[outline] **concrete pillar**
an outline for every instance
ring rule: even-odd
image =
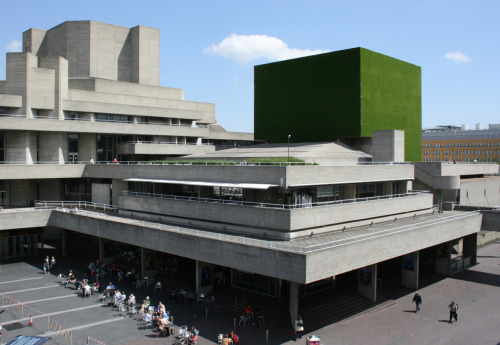
[[[38,59],[36,55],[28,52],[21,53],[7,53],[6,70],[5,94],[19,95],[22,96],[22,107],[16,109],[15,113],[21,115],[26,115],[27,118],[33,118],[31,106],[30,90],[31,82],[32,68],[36,68],[38,64]]]
[[[210,194],[210,187],[206,187],[200,186],[198,189],[198,197],[201,198],[209,198]]]
[[[145,275],[146,265],[146,260],[144,250],[145,249],[141,247],[140,249],[141,263],[141,276],[143,279]]]
[[[195,260],[195,288],[196,296],[199,296],[201,284],[200,282],[201,280],[201,275],[200,262],[199,260]]]
[[[79,133],[79,148],[78,146],[79,153],[79,160],[83,162],[89,162],[91,158],[95,161],[97,160],[96,134],[88,133]]]
[[[62,241],[62,253],[63,257],[67,257],[68,255],[68,241],[69,235],[67,230],[62,229],[61,239]]]
[[[435,273],[443,275],[448,276],[450,272],[451,256],[451,242],[447,242],[436,246],[436,254]]]
[[[5,143],[6,161],[11,162],[16,162],[24,164],[32,164],[37,161],[37,136],[35,132],[29,131],[5,131]]]
[[[9,183],[9,207],[27,207],[31,206],[30,203],[31,200],[37,200],[37,185],[36,181],[32,180],[10,180]]]
[[[476,233],[463,237],[463,255],[464,263],[466,263],[468,259],[469,261],[469,265],[475,265],[477,262],[477,235]]]
[[[377,265],[375,264],[370,266],[365,267],[358,270],[358,280],[357,284],[359,293],[368,298],[374,302],[376,302],[377,294]]]
[[[101,238],[98,238],[98,247],[99,245],[98,254],[98,258],[100,263],[102,263],[104,259],[104,245],[103,241],[105,241]]]
[[[299,283],[293,282],[290,281],[289,308],[291,325],[294,326],[294,323],[298,315],[299,299],[299,290],[300,286]]]
[[[356,185],[352,184],[345,186],[345,199],[355,199],[356,195]]]
[[[112,205],[118,206],[119,204],[119,197],[122,192],[126,190],[128,186],[128,182],[124,181],[120,179],[113,179],[112,182],[111,192],[112,196]]]
[[[443,211],[442,202],[442,190],[438,190],[440,189],[436,190],[437,197],[438,211],[440,213],[444,212]]]
[[[392,195],[393,193],[393,184],[392,182],[382,183],[383,192],[382,190],[383,195]]]
[[[52,69],[55,71],[54,96],[54,106],[52,114],[49,114],[49,117],[54,117],[64,121],[63,100],[68,98],[68,60],[62,57],[39,57],[39,67],[44,68]]]
[[[64,132],[40,132],[38,142],[39,146],[38,151],[39,155],[38,160],[41,162],[48,162],[55,163],[64,164],[68,156],[68,134]]]
[[[419,251],[412,253],[403,256],[402,260],[401,285],[406,288],[417,290],[418,289],[419,283]]]

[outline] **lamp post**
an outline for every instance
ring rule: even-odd
[[[288,137],[288,162],[290,162],[290,142],[291,134],[289,134]]]

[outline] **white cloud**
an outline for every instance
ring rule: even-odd
[[[328,52],[327,50],[316,50],[289,48],[287,44],[278,38],[265,35],[242,35],[232,34],[225,38],[218,44],[213,44],[203,50],[205,53],[218,55],[225,58],[234,60],[241,64],[247,63],[251,61],[264,58],[268,60],[275,61],[283,60],[318,54]]]
[[[15,41],[10,42],[5,48],[7,52],[21,52],[22,50],[22,42],[17,40],[13,40]]]
[[[472,59],[466,55],[461,52],[457,50],[458,51],[453,51],[446,54],[445,57],[446,58],[453,61],[458,62],[463,62],[467,63],[472,61]]]

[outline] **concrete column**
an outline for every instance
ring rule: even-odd
[[[476,233],[463,237],[463,256],[464,260],[470,259],[470,265],[475,265],[477,262],[477,235]]]
[[[356,195],[356,185],[352,184],[345,186],[345,199],[355,199]]]
[[[40,67],[45,68],[51,69],[55,70],[54,107],[53,112],[49,117],[54,117],[64,121],[63,100],[68,98],[68,60],[62,57],[41,57],[39,63]]]
[[[41,162],[50,162],[64,164],[68,156],[68,134],[63,132],[40,132],[38,141],[39,145],[38,151],[40,156],[37,158]]]
[[[199,260],[195,260],[195,283],[196,287],[195,288],[196,296],[199,296],[201,285],[201,275],[200,262]]]
[[[96,134],[88,133],[79,133],[79,143],[78,147],[79,153],[79,160],[83,162],[89,162],[91,157],[95,162],[97,159]]]
[[[119,205],[119,197],[121,193],[122,192],[126,190],[128,186],[127,182],[120,179],[113,179],[112,182],[112,188],[111,192],[112,196],[112,205],[116,205],[115,206]]]
[[[102,263],[104,258],[104,249],[103,240],[102,238],[98,238],[98,242],[99,250],[98,248],[99,253],[98,254],[99,262]]]
[[[28,118],[33,118],[31,106],[30,92],[32,68],[38,67],[38,59],[36,55],[28,52],[21,53],[7,53],[6,70],[6,75],[5,94],[19,95],[22,96],[22,107],[16,110],[16,114],[24,115]]]
[[[62,249],[62,253],[63,257],[67,257],[68,255],[68,248],[69,234],[67,230],[63,229],[61,231]]]
[[[443,275],[448,276],[450,272],[451,256],[451,242],[447,242],[436,246],[436,256],[435,273]]]
[[[10,180],[9,183],[9,205],[12,207],[30,207],[30,201],[37,199],[37,185],[36,181],[32,180]]]
[[[146,266],[144,248],[141,247],[140,249],[141,261],[141,277],[144,278],[145,274]]]
[[[406,288],[417,290],[418,289],[419,283],[419,251],[412,253],[403,256],[402,264],[401,281],[401,285]]]
[[[392,183],[393,182],[382,183],[383,193],[383,195],[391,195],[393,194]]]
[[[299,290],[300,286],[299,283],[293,282],[290,281],[289,308],[291,325],[294,326],[294,323],[298,315],[299,301]]]
[[[37,161],[37,137],[35,132],[29,131],[6,131],[5,134],[6,161],[12,162],[16,162],[26,164],[32,164]]]
[[[443,211],[442,202],[442,190],[438,190],[440,189],[436,190],[437,197],[438,211],[440,213],[444,212]]]
[[[377,296],[377,266],[375,263],[374,265],[368,266],[358,270],[358,280],[357,284],[359,293],[368,298],[374,302],[376,302]]]

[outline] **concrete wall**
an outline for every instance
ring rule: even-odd
[[[439,220],[427,221],[424,226],[417,227],[413,230],[397,232],[369,240],[354,242],[347,246],[339,246],[329,249],[320,250],[307,255],[307,282],[311,282],[331,276],[351,271],[358,268],[367,266],[399,256],[453,240],[477,232],[481,225],[482,215],[477,213],[464,212],[462,218],[446,218]]]
[[[5,131],[5,143],[6,161],[11,162],[17,162],[27,164],[32,164],[37,161],[37,140],[35,132],[19,131]]]
[[[20,210],[12,209],[7,209],[0,212],[0,230],[9,230],[30,228],[39,227],[46,227],[52,210],[44,210],[31,208],[29,209],[24,209]]]
[[[8,182],[9,198],[9,207],[26,207],[30,206],[30,200],[37,200],[37,188],[36,181],[32,180],[13,180]]]
[[[9,180],[39,179],[66,178],[82,178],[85,169],[85,165],[73,164],[62,165],[60,164],[54,164],[46,165],[42,164],[38,165],[12,164],[0,164],[0,175],[2,179]]]
[[[461,180],[460,197],[460,204],[464,205],[481,206],[490,206],[500,207],[500,177],[496,176],[494,177],[489,177],[465,180]]]
[[[227,204],[209,203],[171,199],[165,199],[136,196],[121,195],[119,199],[119,205],[121,209],[180,217],[192,219],[197,219],[230,224],[244,225],[272,230],[287,231],[292,231],[304,229],[312,229],[333,224],[346,223],[363,219],[369,219],[418,211],[432,208],[432,194],[423,194],[398,198],[384,199],[365,202],[349,203],[329,206],[293,209],[282,209],[251,207]]]
[[[38,150],[39,156],[38,160],[41,162],[48,162],[63,163],[67,160],[68,156],[68,134],[63,132],[39,132],[39,146]]]
[[[80,133],[79,136],[79,148],[78,146],[79,154],[79,160],[83,162],[89,162],[91,157],[95,162],[97,159],[97,148],[96,135],[89,133]]]
[[[39,195],[38,199],[48,201],[56,201],[64,199],[64,192],[62,188],[62,181],[59,179],[47,179],[39,183]]]
[[[92,183],[91,189],[92,191],[92,202],[104,204],[111,204],[111,186],[110,184],[106,184]]]
[[[117,154],[130,154],[153,155],[167,155],[171,154],[182,155],[186,155],[197,154],[215,151],[215,146],[205,145],[186,145],[164,144],[148,144],[143,143],[139,144],[123,144],[117,146]]]
[[[404,131],[398,130],[378,130],[374,131],[373,130],[372,147],[373,162],[405,162],[404,151],[405,144],[404,139]]]

